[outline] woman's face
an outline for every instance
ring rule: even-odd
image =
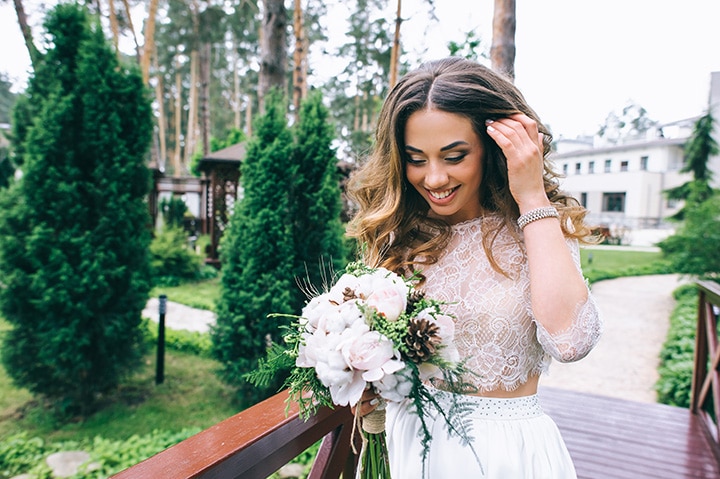
[[[407,121],[405,129],[405,140],[407,159],[405,169],[407,179],[428,203],[434,216],[454,224],[481,216],[482,210],[480,203],[480,187],[483,171],[484,148],[469,119],[460,115],[437,110],[422,110],[411,114]]]

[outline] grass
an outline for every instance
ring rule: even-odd
[[[607,249],[587,247],[581,248],[581,262],[584,274],[591,283],[605,279],[610,279],[623,276],[670,273],[668,266],[664,263],[662,252],[615,249]]]
[[[144,435],[156,430],[176,431],[195,427],[204,429],[225,419],[239,411],[233,405],[233,390],[221,382],[215,373],[218,365],[215,361],[188,354],[166,351],[164,382],[155,386],[155,352],[148,355],[142,368],[124,382],[117,392],[106,400],[106,408],[81,421],[56,422],[48,411],[25,390],[14,387],[4,369],[0,365],[0,439],[21,432],[52,441],[76,440],[80,441],[98,436],[109,439],[124,440],[135,434]],[[8,323],[0,319],[0,330],[8,328]]]
[[[152,297],[158,297],[162,294],[166,295],[168,300],[196,308],[215,311],[215,307],[220,297],[220,276],[212,279],[187,283],[176,286],[159,286],[152,289],[150,295]]]

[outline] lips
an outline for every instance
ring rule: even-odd
[[[458,186],[452,188],[444,190],[439,191],[435,191],[427,190],[429,198],[435,202],[444,202],[448,200],[448,198],[452,196],[459,188]]]

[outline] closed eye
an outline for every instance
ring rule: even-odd
[[[446,161],[453,163],[458,163],[464,159],[467,155],[468,154],[466,151],[455,156],[446,157],[445,160]]]

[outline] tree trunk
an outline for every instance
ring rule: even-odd
[[[305,69],[306,59],[305,40],[301,0],[294,0],[294,22],[295,48],[293,56],[294,63],[293,74],[293,104],[295,115],[295,120],[299,121],[300,106],[306,90],[305,85]]]
[[[233,35],[232,63],[233,79],[233,98],[234,120],[233,125],[236,130],[241,130],[240,87],[240,78],[238,68],[238,61],[239,63],[237,48],[238,50],[237,39]]]
[[[246,126],[245,130],[247,137],[251,137],[253,133],[253,127],[252,123],[253,113],[253,106],[252,97],[248,94],[247,99],[245,122]]]
[[[211,51],[211,44],[207,41],[203,41],[200,46],[199,59],[199,119],[200,133],[202,144],[202,152],[204,156],[210,153],[210,144],[209,140],[210,134],[210,107],[209,103],[210,91],[210,73]]]
[[[198,64],[198,52],[195,50],[190,53],[190,88],[188,96],[188,114],[184,156],[182,167],[175,172],[175,176],[181,176],[182,171],[190,164],[190,160],[194,152],[197,139],[198,121]]]
[[[130,6],[127,0],[122,0],[127,18],[128,25],[132,35],[135,47],[136,55],[138,63],[141,61],[142,56],[140,47],[137,39],[137,35],[133,24]]]
[[[147,21],[145,26],[143,52],[141,58],[141,69],[144,82],[147,84],[149,80],[149,69],[151,61],[150,57],[155,50],[154,39],[155,25],[159,0],[150,0],[150,2]]]
[[[514,80],[514,65],[516,49],[515,44],[516,16],[516,0],[495,0],[494,5],[493,28],[493,37],[491,51],[491,65],[494,70],[505,74],[512,80]]]
[[[174,114],[175,144],[175,149],[173,157],[173,162],[174,170],[179,170],[181,165],[182,152],[181,148],[182,122],[182,77],[180,71],[180,61],[176,57],[175,92]]]
[[[166,132],[167,124],[164,105],[163,84],[163,79],[162,75],[156,74],[156,79],[155,92],[158,111],[157,123],[158,129],[159,152],[158,165],[165,165],[167,158]],[[156,53],[153,57],[155,71],[158,72],[157,61],[157,57]]]
[[[286,10],[283,0],[263,0],[264,9],[262,27],[263,33],[261,37],[261,60],[259,80],[259,94],[260,112],[264,112],[264,99],[266,95],[273,87],[277,87],[280,91],[285,91],[286,60],[287,56],[286,45],[286,25],[287,21]]]
[[[39,53],[34,44],[32,34],[23,5],[22,0],[14,0],[14,5],[18,21],[31,62],[34,69],[39,58]]]
[[[400,32],[402,20],[401,15],[401,8],[402,2],[401,0],[397,0],[397,10],[395,24],[395,29],[391,51],[390,66],[390,75],[389,88],[391,88],[397,83],[398,69],[398,65],[400,53]]]
[[[115,49],[116,54],[120,59],[119,42],[119,30],[117,17],[115,7],[114,0],[108,0],[109,14],[109,21],[111,29],[112,39],[112,43]]]

